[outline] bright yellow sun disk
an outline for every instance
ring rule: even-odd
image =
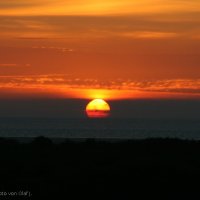
[[[91,101],[90,101],[86,107],[86,112],[88,117],[93,118],[104,118],[109,116],[110,111],[110,107],[108,103],[102,99],[95,99]]]
[[[107,104],[109,103],[107,103],[102,99],[95,99],[93,100],[87,105],[86,110],[97,110],[110,111],[110,106]]]

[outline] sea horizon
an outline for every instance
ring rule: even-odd
[[[33,138],[41,136],[49,138],[72,139],[83,139],[87,138],[102,139],[136,139],[159,138],[172,138],[194,140],[200,140],[200,120],[196,119],[191,120],[183,119],[151,119],[129,118],[113,118],[99,119],[77,118],[59,118],[37,117],[30,117],[26,118],[22,117],[8,117],[2,118],[1,116],[0,121],[0,137],[19,138]]]

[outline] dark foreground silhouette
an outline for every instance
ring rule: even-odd
[[[29,191],[33,197],[65,197],[65,199],[118,199],[122,200],[131,199],[185,199],[199,199],[200,195],[200,142],[194,141],[187,141],[172,139],[152,139],[110,142],[88,139],[84,141],[77,141],[67,140],[63,143],[55,144],[50,139],[39,137],[28,143],[20,143],[15,140],[0,138],[0,199],[3,199],[3,192],[10,192]],[[20,198],[31,198],[28,196],[24,195]]]

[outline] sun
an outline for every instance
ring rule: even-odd
[[[105,118],[109,116],[110,114],[110,110],[111,110],[109,105],[105,100],[101,99],[95,99],[91,101],[87,104],[86,109],[86,113],[89,118]]]

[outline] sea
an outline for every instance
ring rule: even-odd
[[[88,138],[101,139],[135,139],[158,138],[174,138],[194,140],[200,140],[200,120],[186,120],[148,119],[113,119],[109,118],[105,119],[86,119],[88,118],[80,119],[58,118],[0,118],[0,137],[15,138],[33,138],[37,137],[42,136],[50,138],[67,139],[84,139]]]

